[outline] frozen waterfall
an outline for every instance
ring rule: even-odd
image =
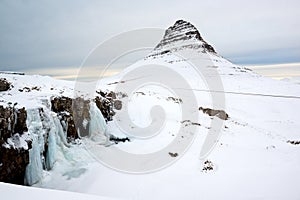
[[[100,144],[105,144],[108,142],[108,138],[106,134],[106,122],[101,112],[93,101],[90,104],[90,118],[89,131],[89,135],[92,140]]]
[[[31,110],[27,110],[27,119],[26,124],[27,122],[28,131],[32,139],[32,147],[29,151],[29,163],[27,167],[26,166],[25,180],[25,184],[31,185],[38,182],[42,177],[43,169],[42,162],[43,164],[42,155],[41,157],[43,150],[44,152],[44,143],[45,145],[44,139],[45,131],[43,128],[43,126],[38,109],[29,109]]]
[[[25,184],[32,185],[38,182],[42,179],[43,173],[43,169],[48,170],[52,169],[59,155],[63,155],[68,161],[69,156],[65,155],[68,151],[64,148],[72,146],[67,142],[67,134],[65,130],[67,130],[62,128],[62,123],[57,114],[53,112],[46,108],[41,109],[31,109],[27,110],[27,119],[26,123],[28,128],[28,134],[32,141],[32,147],[29,151],[29,163],[26,168],[25,179]],[[84,119],[85,126],[89,126],[89,133],[90,139],[98,144],[108,144],[108,138],[106,134],[106,122],[101,112],[98,108],[94,102],[91,102],[89,112],[90,116],[90,120]],[[45,150],[47,152],[44,154]]]

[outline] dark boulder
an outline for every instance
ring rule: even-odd
[[[204,113],[210,116],[215,116],[223,120],[227,120],[229,117],[229,115],[223,110],[215,110],[213,109],[200,107],[199,110],[200,110]]]
[[[0,81],[0,92],[3,91],[7,91],[12,87],[11,83],[8,82],[5,78],[1,78]]]

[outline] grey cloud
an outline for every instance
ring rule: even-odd
[[[189,1],[140,1],[136,0],[128,2],[120,1],[99,1],[93,0],[89,1],[79,0],[52,1],[14,0],[1,0],[0,5],[0,70],[27,70],[31,68],[45,68],[65,66],[77,67],[94,47],[100,42],[118,33],[138,28],[149,27],[157,27],[165,29],[180,18],[190,21],[197,27],[205,39],[212,43],[219,53],[233,61],[241,63],[278,61],[291,62],[299,61],[300,39],[300,14],[298,10],[300,5],[299,1],[294,0],[278,1],[280,0],[249,1],[227,0],[199,1],[195,0]]]

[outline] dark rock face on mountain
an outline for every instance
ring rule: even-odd
[[[187,48],[196,49],[200,49],[206,52],[216,53],[216,52],[213,47],[206,42],[201,36],[199,32],[196,28],[195,26],[190,23],[183,20],[179,20],[175,22],[175,24],[167,29],[163,38],[156,47],[155,46],[154,52],[160,52],[162,54],[170,52],[175,52],[182,49]]]

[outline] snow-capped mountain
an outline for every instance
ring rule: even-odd
[[[175,22],[175,24],[167,29],[163,38],[154,49],[154,52],[165,52],[163,53],[170,52],[174,52],[179,51],[185,48],[190,48],[201,51],[206,52],[216,53],[213,47],[206,42],[201,36],[198,30],[190,23],[183,20],[179,20]]]
[[[116,76],[106,78],[97,87],[95,98],[90,99],[82,92],[82,105],[80,111],[79,123],[75,119],[76,112],[71,105],[75,98],[74,93],[74,82],[55,80],[49,77],[8,74],[0,74],[4,91],[1,92],[1,159],[6,161],[4,154],[18,156],[15,152],[22,152],[21,165],[16,180],[20,180],[24,174],[26,183],[38,187],[65,190],[126,199],[239,199],[243,198],[256,199],[296,199],[300,196],[297,183],[300,175],[300,138],[298,118],[300,86],[292,83],[273,80],[256,74],[248,69],[234,64],[217,54],[215,49],[204,40],[197,29],[189,22],[179,20],[167,29],[162,39],[149,55],[130,66]],[[137,174],[124,173],[117,167],[109,166],[124,160],[116,155],[109,164],[103,152],[110,152],[116,148],[129,154],[150,154],[159,151],[175,141],[179,144],[192,141],[186,150],[177,149],[159,154],[163,160],[178,160],[173,164],[151,173]],[[151,113],[153,107],[160,105],[164,110],[165,121],[159,134],[143,139],[125,134],[124,131],[135,133],[135,129],[142,131],[156,119]],[[212,152],[206,157],[199,158],[200,151],[208,135],[212,133],[212,121],[217,119],[222,122],[221,133]],[[169,79],[166,75],[179,75],[185,80],[170,79],[169,85],[143,84],[152,79],[145,78],[150,77],[154,80]],[[0,164],[1,175],[6,173],[7,165],[19,165],[11,162]],[[79,132],[86,129],[91,137],[78,139]],[[128,111],[130,121],[123,120],[122,115],[123,110]],[[211,101],[215,97],[223,97],[224,101],[215,104]],[[141,66],[154,66],[159,71],[151,71]],[[143,73],[144,77],[136,77],[139,68]],[[16,127],[22,127],[19,132],[14,131],[12,123]],[[19,118],[25,111],[20,111],[24,107],[27,117]],[[147,165],[136,162],[142,170]],[[186,102],[190,105],[187,111],[183,110]],[[217,85],[210,86],[216,82],[221,82],[221,87]],[[154,157],[151,162],[161,162]],[[195,101],[190,100],[190,93]],[[80,124],[79,131],[75,125]]]

